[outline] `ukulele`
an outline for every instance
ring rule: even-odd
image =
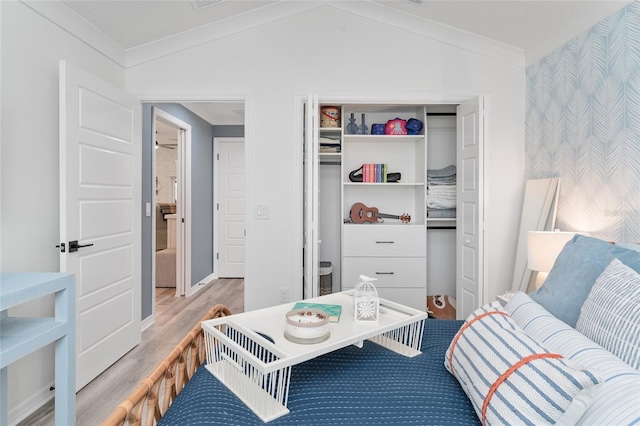
[[[392,215],[381,213],[380,214],[378,209],[374,207],[368,207],[362,203],[358,202],[353,204],[350,211],[350,218],[353,223],[359,223],[357,224],[368,222],[373,223],[378,222],[382,222],[381,218],[398,219],[405,223],[410,223],[411,218],[408,214],[398,215]]]

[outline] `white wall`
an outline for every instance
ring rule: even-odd
[[[232,94],[246,94],[248,122],[246,141],[251,153],[248,160],[250,177],[248,210],[253,211],[257,203],[270,204],[270,220],[250,220],[248,227],[252,250],[248,257],[250,288],[247,309],[278,304],[278,287],[290,287],[293,299],[301,297],[302,186],[301,137],[296,132],[296,96],[314,93],[327,97],[417,97],[432,99],[443,97],[463,99],[480,93],[487,94],[490,99],[486,167],[487,178],[486,216],[489,298],[509,289],[512,275],[516,232],[523,189],[525,80],[523,68],[411,32],[330,7],[324,7],[283,19],[129,68],[127,72],[127,90],[145,98],[159,99],[164,94],[204,98]]]
[[[1,249],[0,269],[4,272],[41,271],[59,271],[59,254],[55,246],[59,241],[58,140],[58,64],[60,59],[65,59],[116,85],[123,86],[124,73],[122,68],[37,14],[22,3],[11,1],[0,1],[2,53],[1,86],[2,90],[1,103],[2,122],[1,137]],[[9,415],[23,412],[27,414],[44,400],[53,396],[49,389],[53,382],[54,351],[51,345],[12,365],[9,369]],[[53,299],[43,299],[11,311],[11,315],[53,315]]]

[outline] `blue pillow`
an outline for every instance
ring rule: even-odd
[[[619,247],[621,247],[636,251],[640,252],[640,244],[628,243],[617,243],[616,245]]]
[[[640,252],[628,249],[591,237],[576,234],[564,247],[558,256],[543,286],[530,294],[531,298],[552,314],[574,328],[580,314],[580,310],[596,280],[614,258],[618,258],[621,262],[640,273]]]

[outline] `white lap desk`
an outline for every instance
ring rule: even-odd
[[[207,321],[201,323],[205,333],[207,352],[207,369],[235,394],[266,423],[288,413],[287,402],[291,367],[329,352],[351,345],[362,347],[363,340],[370,340],[402,355],[412,357],[420,354],[424,322],[428,313],[380,298],[380,313],[378,322],[355,322],[354,317],[352,290],[305,300],[307,302],[343,305],[339,322],[329,324],[330,337],[323,342],[310,344],[293,343],[284,336],[286,319],[285,315],[294,307],[294,302]],[[271,338],[272,342],[263,336]]]

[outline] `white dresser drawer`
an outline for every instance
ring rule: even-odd
[[[423,311],[426,311],[426,289],[424,288],[377,288],[379,297],[391,301]],[[343,290],[352,290],[352,288],[346,288]]]
[[[400,288],[426,288],[426,263],[425,258],[383,258],[361,257],[344,257],[342,267],[342,277],[343,289],[354,287],[359,280],[359,275],[364,275],[378,279],[372,283],[377,288],[389,287]]]
[[[359,224],[357,225],[345,225],[343,233],[343,256],[377,256],[422,257],[426,257],[426,231],[424,226],[414,225],[391,225]]]

